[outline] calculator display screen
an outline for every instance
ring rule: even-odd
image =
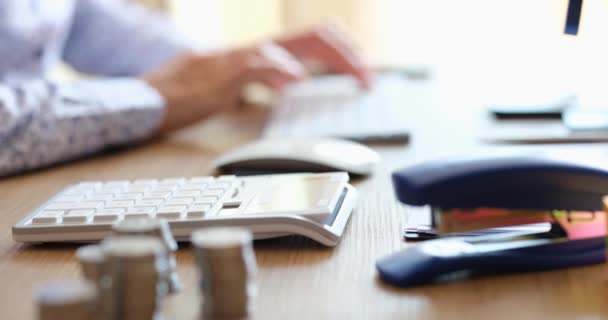
[[[332,181],[331,178],[321,176],[317,178],[289,177],[281,179],[271,179],[259,192],[245,209],[245,213],[289,213],[300,214],[312,211],[323,211],[331,213],[340,194],[343,189],[343,182],[339,181]]]

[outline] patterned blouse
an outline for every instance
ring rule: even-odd
[[[185,41],[175,36],[175,32],[162,17],[136,6],[117,0],[0,0],[0,176],[11,174],[87,155],[110,146],[129,144],[146,138],[156,130],[162,120],[164,104],[162,97],[153,89],[135,77],[167,60],[186,47]],[[70,82],[57,82],[49,78],[49,70],[61,60],[81,72],[96,75],[100,77]]]

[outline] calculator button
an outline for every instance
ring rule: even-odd
[[[183,178],[166,178],[168,179],[163,179],[160,181],[160,185],[178,185],[183,183],[187,180]]]
[[[113,199],[113,195],[111,194],[92,194],[86,197],[86,199],[90,201],[92,200],[97,201],[108,201]]]
[[[31,223],[34,224],[52,224],[56,223],[59,217],[63,215],[65,211],[57,210],[50,210],[48,211],[43,211],[39,213],[34,217],[32,219]]]
[[[151,216],[151,214],[147,213],[132,213],[126,212],[124,216],[124,219],[129,219],[146,218],[150,218]]]
[[[186,206],[181,205],[178,205],[174,206],[165,206],[160,208],[157,212],[156,216],[157,218],[176,219],[180,217],[182,212],[186,211]]]
[[[104,184],[104,188],[123,188],[129,185],[130,184],[129,181],[122,180],[120,181],[114,181],[108,182]]]
[[[118,219],[118,215],[112,214],[104,214],[106,213],[99,215],[95,215],[93,221],[96,222],[110,222],[115,221]]]
[[[152,186],[158,184],[158,180],[154,179],[138,179],[132,182],[134,183],[132,184],[137,185],[143,185]]]
[[[122,189],[110,188],[108,189],[103,189],[95,191],[95,194],[98,195],[104,195],[113,196],[116,194],[120,194],[122,191]]]
[[[213,207],[209,204],[204,204],[202,205],[194,205],[190,207],[187,211],[187,217],[190,218],[200,218],[204,217],[211,209]]]
[[[220,197],[224,194],[224,190],[222,189],[207,189],[207,190],[203,192],[202,196],[211,196]]]
[[[113,214],[119,215],[120,214],[124,213],[126,210],[123,208],[102,208],[104,209],[99,209],[96,214],[96,215]]]
[[[106,205],[105,207],[108,208],[127,208],[134,204],[136,202],[133,200],[122,200],[120,201],[109,201]]]
[[[164,199],[172,195],[172,192],[150,192],[143,196],[142,195],[142,199]]]
[[[119,194],[114,197],[114,200],[135,200],[142,196],[144,194],[138,193],[121,193],[123,194]]]
[[[106,188],[104,188],[97,191],[95,192],[98,194],[109,194],[113,195],[114,194],[120,193],[124,190],[122,188],[110,187]]]
[[[182,190],[202,190],[208,187],[208,184],[206,183],[185,183],[187,184],[183,184],[180,188]]]
[[[152,188],[154,186],[150,185],[140,184],[142,185],[130,185],[124,189],[128,192],[144,192]]]
[[[76,202],[82,200],[83,197],[80,195],[76,195],[72,196],[60,196],[56,198],[53,199],[54,204],[55,203],[68,202]]]
[[[231,187],[232,185],[232,183],[228,182],[222,182],[218,181],[218,182],[213,183],[208,187],[211,189],[227,189]]]
[[[194,198],[172,198],[172,199],[165,201],[165,205],[169,206],[178,205],[186,205],[190,204],[194,202]]]
[[[67,213],[67,214],[63,216],[63,222],[66,223],[71,223],[86,222],[89,216],[93,214],[95,212],[92,210],[72,210]]]
[[[231,207],[238,207],[244,202],[252,197],[255,193],[254,193],[250,190],[247,192],[239,188],[235,188],[231,193],[229,197],[224,198],[223,203],[224,208]]]
[[[125,211],[124,209],[120,209],[116,208],[118,209],[104,209],[96,213],[93,219],[94,221],[99,222],[115,221],[119,218],[120,214],[124,213]]]
[[[153,206],[155,207],[160,205],[163,204],[163,199],[142,199],[136,201],[136,206]]]
[[[172,193],[176,188],[176,186],[170,186],[164,185],[166,186],[162,186],[156,187],[150,190],[152,192],[167,192]]]
[[[125,219],[138,218],[146,218],[150,217],[155,213],[156,209],[155,207],[135,207],[128,209],[125,213]]]
[[[183,191],[192,190],[196,190],[201,191],[207,188],[208,186],[208,184],[204,183],[188,183],[183,185],[179,188]]]
[[[102,184],[104,183],[97,181],[89,181],[87,182],[82,182],[77,185],[77,187],[83,188],[87,188],[96,189],[104,185]]]
[[[150,215],[154,213],[156,211],[156,207],[150,206],[147,206],[143,207],[133,207],[127,210],[125,214],[125,215],[142,214],[146,214]]]
[[[217,202],[218,201],[218,197],[212,196],[207,196],[205,197],[199,197],[195,198],[194,202],[196,205],[201,204],[213,204]]]
[[[92,193],[94,191],[90,189],[82,189],[75,187],[70,187],[72,188],[68,188],[64,193],[63,191],[63,195],[68,196],[81,196]]]
[[[238,208],[241,206],[242,202],[240,201],[227,201],[222,203],[222,208],[226,209],[229,208]]]
[[[164,219],[173,220],[179,219],[181,217],[181,213],[173,212],[159,212],[158,214],[157,212],[156,218],[160,218]]]
[[[103,204],[103,202],[100,202],[96,201],[94,202],[87,202],[65,203],[53,203],[47,206],[45,209],[50,210],[67,210],[90,209],[95,209]]]
[[[196,197],[200,195],[201,193],[201,191],[197,190],[189,190],[185,191],[179,191],[175,192],[173,196],[176,197]]]

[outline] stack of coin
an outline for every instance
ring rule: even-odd
[[[110,279],[106,269],[106,257],[100,245],[88,245],[80,247],[76,252],[76,255],[80,263],[82,275],[88,280],[95,284],[97,288],[98,294],[96,305],[98,319],[112,319],[113,301],[113,297]]]
[[[177,271],[177,265],[174,252],[179,248],[171,232],[170,227],[167,221],[163,219],[141,218],[137,218],[135,219],[127,219],[120,221],[113,225],[113,230],[117,235],[130,236],[150,236],[158,238],[164,246],[166,251],[165,255],[169,265],[169,272],[165,275],[167,279],[169,288],[169,293],[176,293],[181,287],[181,285]]]
[[[252,235],[248,230],[237,228],[206,228],[194,232],[191,238],[198,267],[200,271],[200,289],[202,296],[201,315],[202,319],[215,318],[243,318],[249,316],[252,311],[256,289],[255,285],[256,263],[252,245]]]
[[[69,281],[52,282],[37,290],[36,296],[38,305],[38,320],[63,320],[67,319],[74,320],[87,320],[95,318],[95,302],[97,295],[96,289],[94,285],[88,281],[78,280],[80,281],[73,280]]]
[[[133,320],[143,320],[158,319],[160,315],[160,304],[167,291],[167,283],[161,279],[161,274],[167,272],[168,266],[164,257],[164,248],[160,241],[153,237],[134,236],[136,237],[122,236],[105,239],[102,243],[102,248],[107,258],[107,272],[111,280],[113,299],[112,319]]]
[[[80,247],[76,252],[76,255],[79,260],[81,268],[81,273],[86,279],[91,281],[95,283],[99,281],[101,277],[105,274],[104,266],[105,260],[105,255],[99,245],[89,245]]]

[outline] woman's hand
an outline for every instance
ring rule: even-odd
[[[364,88],[370,88],[370,71],[357,51],[349,38],[336,25],[330,24],[326,24],[301,33],[277,39],[276,43],[288,50],[296,58],[302,60],[311,60],[334,72],[348,74],[352,75],[360,84]]]
[[[258,82],[278,91],[288,83],[301,80],[307,76],[307,72],[299,59],[311,59],[323,64],[333,71],[352,74],[365,87],[369,86],[369,75],[360,58],[344,38],[332,27],[324,27],[251,47],[233,50],[205,53],[186,52],[150,73],[144,75],[143,79],[163,96],[166,102],[166,113],[159,133],[164,133],[190,125],[212,114],[237,105],[243,88],[247,83]]]
[[[143,77],[146,82],[153,87],[165,98],[166,104],[165,118],[160,130],[163,133],[189,125],[212,114],[233,106],[238,103],[243,86],[251,82],[260,82],[272,88],[279,89],[287,83],[302,79],[307,74],[301,64],[294,59],[288,52],[272,43],[268,43],[255,47],[230,51],[200,54],[191,52],[185,53]]]

